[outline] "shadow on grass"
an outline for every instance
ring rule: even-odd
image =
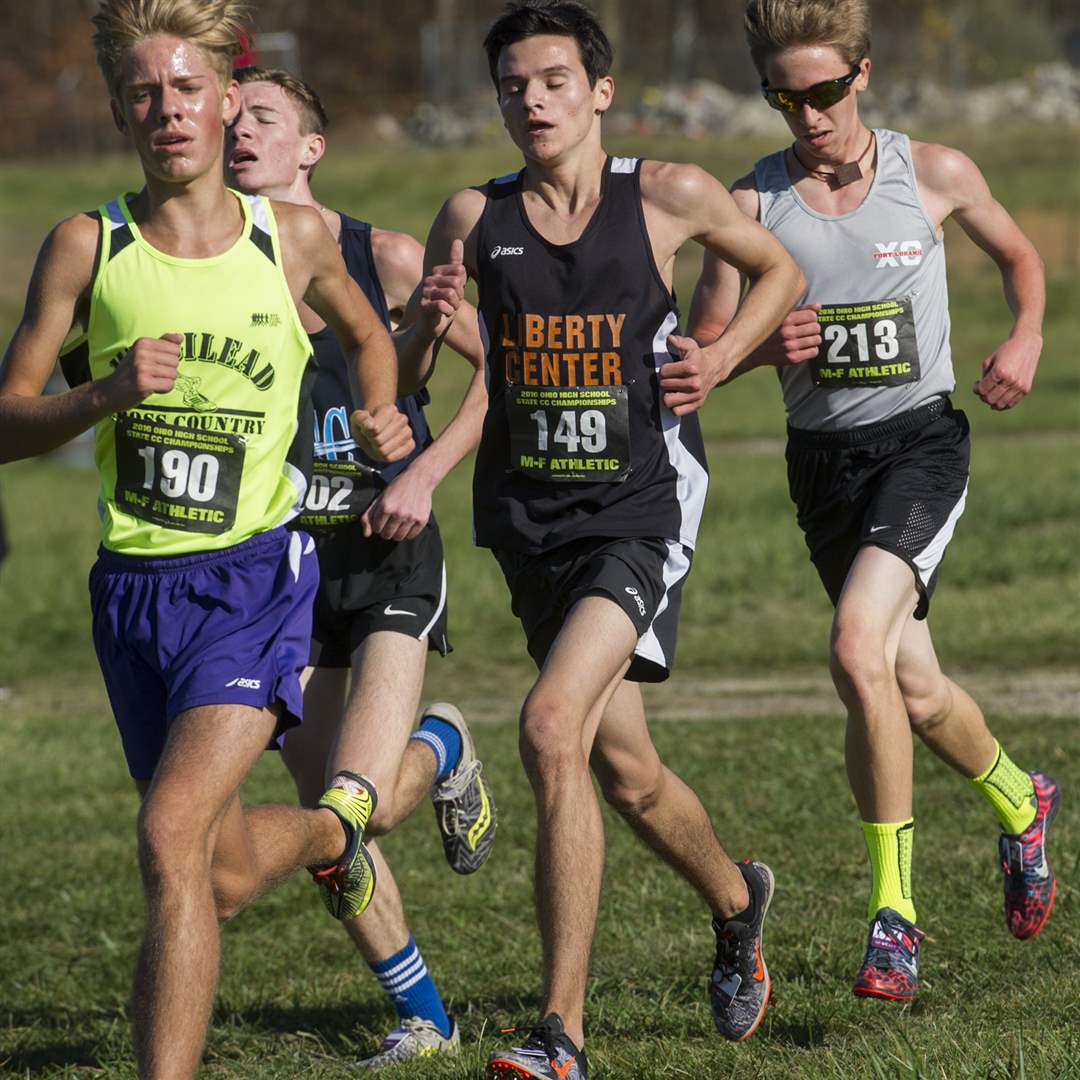
[[[806,1021],[804,1022],[773,1022],[760,1035],[771,1044],[779,1044],[802,1049],[812,1049],[825,1045],[827,1029],[825,1024],[819,1021]]]
[[[352,1040],[359,1034],[380,1032],[384,1034],[393,1021],[394,1013],[383,1004],[316,1006],[299,1005],[285,1006],[266,1003],[259,1003],[240,1008],[217,1008],[214,1013],[212,1027],[221,1031],[272,1033],[280,1035],[315,1035],[329,1044],[345,1039]]]
[[[23,1076],[36,1076],[50,1074],[63,1067],[76,1067],[106,1071],[105,1056],[101,1046],[92,1040],[80,1037],[65,1039],[61,1037],[55,1041],[34,1048],[9,1052],[0,1043],[0,1075]],[[30,1024],[43,1022],[40,1018]],[[41,1032],[34,1032],[40,1040]],[[71,1013],[66,1013],[67,1018],[71,1018]],[[47,1014],[47,1010],[40,1011]]]
[[[56,1006],[24,1006],[0,1001],[0,1013],[4,1026],[0,1028],[0,1075],[42,1075],[54,1072],[58,1066],[90,1068],[108,1072],[109,1066],[108,1029],[117,1022],[126,1023],[123,1011],[114,1008],[90,1006],[84,1009]],[[97,1039],[88,1034],[97,1026],[102,1036]],[[15,1047],[16,1042],[35,1045]]]

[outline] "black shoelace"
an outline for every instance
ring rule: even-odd
[[[726,975],[738,974],[744,982],[754,970],[753,936],[748,927],[737,927],[729,923],[722,926],[714,922],[717,940],[717,945],[715,966]]]

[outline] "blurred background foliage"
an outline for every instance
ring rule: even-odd
[[[254,27],[261,60],[296,68],[320,90],[340,130],[374,125],[377,132],[396,134],[424,102],[442,107],[472,102],[496,115],[480,42],[487,26],[503,7],[501,0],[349,0],[253,0]],[[941,101],[991,82],[1028,77],[1043,64],[1080,65],[1080,4],[1075,0],[871,0],[874,32],[873,58],[879,74],[932,88]],[[96,0],[0,0],[1,49],[0,98],[5,104],[5,124],[0,126],[0,153],[4,158],[118,150],[122,144],[112,125],[88,41]],[[685,86],[705,79],[733,91],[750,94],[758,81],[748,60],[741,30],[742,0],[593,0],[616,47],[617,109],[633,110],[651,88]]]

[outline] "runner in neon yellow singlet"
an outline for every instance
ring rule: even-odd
[[[110,375],[136,337],[180,335],[178,376],[171,391],[156,394],[125,412],[104,417],[96,426],[96,462],[100,474],[104,547],[113,551],[158,557],[229,547],[293,517],[305,486],[304,475],[285,459],[297,427],[297,402],[311,349],[283,272],[275,217],[268,199],[233,193],[244,216],[238,240],[223,253],[202,259],[177,259],[146,242],[123,196],[99,208],[102,225],[99,267],[91,290],[87,330],[62,354],[63,367],[71,385]]]
[[[358,409],[351,418],[356,440],[376,459],[396,460],[413,447],[406,419],[396,410],[396,361],[389,337],[347,271],[315,210],[240,198],[222,180],[223,131],[238,109],[238,87],[230,75],[245,8],[235,0],[100,0],[94,41],[118,128],[131,138],[145,172],[144,190],[58,224],[45,242],[31,281],[26,309],[0,370],[0,462],[40,455],[96,425],[105,542],[91,575],[94,639],[132,776],[143,798],[138,823],[139,854],[147,912],[132,1001],[139,1076],[145,1080],[196,1076],[218,976],[219,922],[305,864],[314,868],[328,906],[339,917],[352,918],[371,900],[375,874],[362,834],[376,801],[375,789],[343,762],[318,808],[242,807],[236,792],[270,739],[301,718],[299,676],[307,656],[316,561],[305,534],[281,529],[304,485],[286,464],[308,352],[295,307],[302,299],[332,327],[348,359]],[[46,398],[41,393],[65,343],[71,390]]]

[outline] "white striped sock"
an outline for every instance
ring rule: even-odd
[[[436,776],[441,775],[445,770],[447,763],[447,752],[442,740],[429,732],[419,729],[410,736],[411,740],[421,741],[430,746],[436,757],[437,763]]]

